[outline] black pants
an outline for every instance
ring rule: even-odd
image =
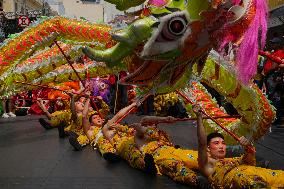
[[[16,110],[15,111],[15,115],[18,116],[26,116],[27,114],[27,110],[29,110],[25,108],[21,108]]]

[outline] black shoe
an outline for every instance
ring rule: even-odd
[[[104,159],[111,163],[113,163],[117,162],[121,160],[120,156],[117,155],[117,154],[109,152],[105,153],[102,155]]]
[[[146,172],[152,175],[156,175],[157,174],[157,170],[155,164],[154,159],[152,155],[146,153],[144,158],[145,166],[145,172]]]
[[[175,149],[179,149],[180,147],[180,145],[175,145],[174,147]]]
[[[59,138],[65,138],[67,136],[64,130],[64,125],[60,125],[56,128],[58,128]]]
[[[73,137],[69,137],[69,143],[73,146],[76,151],[82,151],[82,147],[80,143],[78,142],[77,138]]]
[[[38,120],[42,127],[46,129],[47,130],[52,129],[53,128],[50,123],[46,121],[42,118],[38,118],[40,119]]]
[[[80,136],[78,134],[72,131],[69,131],[68,133],[70,137],[78,138]]]

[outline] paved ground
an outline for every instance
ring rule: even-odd
[[[0,119],[0,188],[3,189],[25,188],[30,189],[34,188],[38,189],[45,188],[51,189],[64,188],[73,189],[77,188],[116,189],[123,189],[127,188],[132,189],[163,189],[161,188],[181,189],[190,187],[175,183],[166,177],[161,176],[157,177],[152,177],[130,167],[123,161],[116,164],[109,164],[94,150],[90,147],[84,148],[83,152],[74,152],[67,139],[58,139],[57,129],[46,131],[41,127],[37,121],[39,117],[33,116],[27,116],[7,119]],[[270,168],[284,170],[284,129],[273,127],[272,131],[259,142],[262,145],[257,145],[257,156],[258,160],[270,160]],[[193,148],[197,148],[195,130],[191,123],[181,123],[168,127],[164,127],[176,143],[184,147]],[[130,116],[127,121],[134,122],[140,118],[136,116]]]

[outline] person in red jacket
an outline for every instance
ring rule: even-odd
[[[284,67],[284,64],[279,64],[268,59],[269,60],[265,63],[264,70],[264,75],[268,75],[269,73],[269,72],[277,70],[279,68]],[[272,53],[270,54],[281,59],[284,61],[284,46],[283,44],[282,48],[279,49]]]
[[[269,60],[265,63],[263,73],[265,77],[264,82],[265,80],[266,91],[269,99],[270,99],[277,110],[276,115],[276,121],[273,123],[276,124],[280,123],[280,118],[281,118],[283,113],[282,113],[281,109],[283,105],[283,92],[284,80],[283,82],[284,74],[284,63],[280,64],[268,59]],[[270,54],[281,59],[284,61],[284,45],[282,41],[278,38],[274,38],[271,42],[273,42],[273,46],[276,50]]]

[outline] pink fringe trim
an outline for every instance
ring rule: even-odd
[[[167,4],[167,0],[149,0],[148,3],[148,4],[160,7],[165,6],[163,5]]]
[[[268,10],[266,2],[266,0],[255,0],[256,12],[255,16],[252,22],[252,23],[246,32],[243,39],[241,44],[237,52],[237,61],[238,79],[244,83],[244,84],[248,84],[250,80],[256,73],[257,69],[258,53],[258,49],[264,47],[266,39],[267,27]],[[260,33],[260,37],[259,39],[259,35]],[[259,43],[260,41],[260,45],[259,47]]]

